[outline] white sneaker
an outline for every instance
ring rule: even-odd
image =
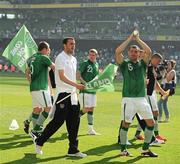
[[[165,142],[162,140],[156,139],[151,143],[150,144],[151,146],[154,145],[164,144]]]
[[[98,133],[93,129],[89,129],[88,131],[88,135],[100,135],[102,134]]]
[[[162,122],[162,117],[159,117],[158,120],[158,122]]]
[[[87,157],[87,154],[85,154],[81,152],[76,152],[78,153],[71,154],[67,154],[67,156],[72,157],[78,157],[82,158]]]
[[[125,150],[121,152],[120,155],[121,156],[133,157],[133,155],[129,152],[126,150]]]
[[[126,145],[132,145],[127,139]]]
[[[43,153],[43,151],[41,149],[42,147],[38,145],[35,145],[35,150],[36,154],[38,154],[42,155]]]

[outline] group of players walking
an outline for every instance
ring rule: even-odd
[[[77,59],[73,56],[75,48],[75,39],[72,37],[68,37],[63,40],[63,51],[56,57],[55,64],[49,59],[50,47],[47,42],[40,42],[38,46],[38,52],[30,57],[27,62],[26,76],[30,83],[30,90],[32,97],[33,111],[28,119],[24,120],[24,128],[25,132],[30,134],[34,142],[37,154],[42,154],[42,147],[44,144],[62,125],[66,121],[69,143],[68,156],[85,157],[88,156],[78,150],[78,133],[80,121],[80,117],[87,113],[88,125],[88,135],[101,135],[95,131],[93,126],[94,122],[94,109],[96,106],[96,93],[90,93],[86,90],[85,85],[99,74],[99,67],[96,60],[98,53],[96,49],[90,49],[89,52],[88,59],[80,64],[78,72],[77,69]],[[118,141],[121,146],[121,156],[133,156],[127,150],[128,139],[127,134],[129,128],[135,116],[138,118],[139,125],[135,135],[136,139],[143,139],[144,141],[141,154],[145,156],[155,157],[159,156],[149,149],[150,144],[163,143],[167,140],[159,135],[158,122],[158,111],[156,95],[156,91],[160,92],[163,100],[168,98],[171,87],[163,89],[157,81],[156,69],[163,59],[160,53],[156,53],[152,54],[150,47],[141,39],[138,32],[134,31],[122,44],[117,47],[115,54],[116,63],[120,66],[120,70],[123,76],[122,107],[121,121],[119,131]],[[55,80],[57,93],[54,97],[54,102],[52,108],[51,92],[51,88],[48,76],[49,67],[55,71]],[[140,45],[141,49],[136,45],[131,45],[128,49],[128,56],[126,59],[122,54],[131,41],[135,41]],[[43,130],[43,124],[49,114],[50,111],[52,119]],[[33,124],[33,129],[29,133],[29,127],[31,120]],[[80,99],[80,105],[79,103],[76,90],[80,90],[79,101]],[[142,129],[144,132],[144,139],[140,134]],[[76,81],[76,76],[81,83],[80,85]],[[172,75],[171,82],[175,76]]]

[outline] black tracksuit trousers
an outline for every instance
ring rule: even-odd
[[[49,122],[42,133],[42,135],[36,139],[36,144],[40,146],[44,146],[42,145],[59,129],[63,124],[65,120],[68,133],[69,143],[69,148],[68,153],[71,154],[79,152],[78,147],[78,141],[77,136],[78,138],[78,133],[80,121],[79,110],[80,112],[80,106],[78,102],[78,105],[71,105],[71,97],[68,97],[68,98],[64,100],[58,104],[56,104],[56,111],[55,111],[53,119]],[[63,92],[65,93],[60,93],[56,101],[56,102],[62,99],[68,95],[71,93],[69,93]]]

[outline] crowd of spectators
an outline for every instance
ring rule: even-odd
[[[155,44],[150,44],[151,49],[152,47],[153,52],[157,52],[161,53],[164,59],[168,60],[173,59],[177,62],[176,67],[178,82],[180,82],[180,51],[177,50],[177,47],[169,42],[169,44],[159,44],[159,46],[158,47],[154,47]],[[98,58],[97,58],[100,68],[100,69],[104,69],[109,63],[115,63],[114,56],[116,45],[112,45],[114,46],[105,47],[101,47],[97,48],[98,52]],[[88,48],[82,47],[82,49],[79,48],[82,46],[79,46],[76,50],[75,54],[77,58],[78,64],[84,60],[87,59],[88,53]],[[0,57],[0,70],[1,72],[4,68],[4,71],[15,71],[14,66],[13,68],[12,63],[4,58]],[[57,47],[54,47],[52,44],[51,47],[52,47],[51,56],[52,61],[55,61],[56,56],[58,55],[61,50],[57,43]],[[98,41],[96,41],[95,44],[98,44]],[[110,40],[109,43],[110,45]],[[2,53],[1,51],[0,54]],[[107,42],[106,44],[108,44]],[[57,41],[58,43],[58,40]]]
[[[99,9],[94,8],[66,10],[62,9],[63,10],[57,9],[52,11],[50,10],[39,10],[37,11],[29,10],[25,12],[17,12],[14,19],[8,19],[7,14],[1,15],[0,20],[3,24],[0,28],[0,37],[10,38],[15,35],[22,25],[25,24],[28,28],[32,34],[34,38],[56,38],[63,37],[68,35],[72,35],[80,39],[86,38],[93,39],[118,39],[121,37],[126,37],[132,30],[136,28],[140,30],[141,34],[150,40],[153,36],[160,35],[172,35],[176,36],[180,31],[180,13],[178,7],[173,9],[158,9],[150,8],[146,9],[128,8],[121,9],[117,8],[113,8],[105,9],[107,8]]]
[[[134,29],[138,29],[142,37],[150,41],[156,40],[155,36],[159,35],[172,36],[178,37],[180,33],[180,14],[178,6],[176,7],[149,7],[145,8],[139,7],[133,8],[129,7],[123,8],[89,8],[67,9],[56,9],[20,10],[11,10],[11,16],[9,16],[7,11],[0,13],[0,21],[2,25],[0,28],[0,39],[11,39],[24,24],[27,26],[34,39],[49,40],[47,39],[58,40],[68,36],[74,36],[78,40],[94,40],[98,43],[99,40],[109,40],[109,42],[116,40],[124,40]],[[179,63],[180,65],[180,49],[177,49],[175,45],[171,44],[167,45],[162,44],[161,47],[155,50],[163,54],[164,58],[169,59],[175,59],[177,62],[177,70],[180,70]],[[114,63],[114,49],[116,48],[111,46],[107,47],[102,45],[97,48],[99,52],[99,56],[98,61],[102,69],[110,62]],[[26,3],[69,3],[75,2],[71,0],[63,1],[54,0],[50,2],[49,0],[41,0],[33,1],[27,0]],[[76,52],[79,61],[82,61],[87,54],[88,48],[81,49],[77,47]],[[89,2],[89,3],[100,2],[100,0],[77,0],[76,2],[84,3]],[[57,55],[59,51],[58,46],[54,46],[52,54],[54,59]],[[19,0],[0,1],[2,2],[14,3],[22,3],[25,1]],[[125,0],[106,0],[102,2],[118,2],[122,1],[125,2]],[[2,46],[0,46],[0,55],[3,50]],[[8,62],[1,58],[0,57],[0,62],[3,61]],[[10,66],[12,64],[8,63],[6,64]],[[132,1],[134,0],[127,0]]]
[[[163,58],[169,60],[169,59],[173,59],[177,61],[177,69],[179,69],[180,71],[180,51],[175,50],[175,46],[171,44],[169,45],[161,45],[160,49],[159,47],[154,49],[154,47],[150,45],[153,51],[155,52],[159,52],[162,54]],[[101,68],[103,69],[108,63],[115,63],[114,57],[115,49],[116,48],[115,45],[111,47],[101,47],[97,48],[98,52],[98,63],[99,63]],[[78,62],[80,62],[86,59],[88,55],[88,48],[83,47],[83,49],[77,48],[75,54],[78,60]],[[58,55],[61,50],[59,47],[60,46],[55,47],[52,45],[51,45],[53,48],[52,47],[51,58],[54,62],[56,57]],[[1,64],[4,60],[5,62],[5,58],[1,58],[0,62]],[[1,53],[2,53],[2,49],[0,52]],[[98,40],[96,43],[98,44]],[[9,62],[8,66],[10,64]],[[57,41],[58,43],[58,40]]]

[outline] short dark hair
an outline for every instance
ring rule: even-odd
[[[47,49],[49,48],[49,44],[47,42],[43,41],[41,41],[40,43],[39,41],[38,50],[39,51],[40,51],[44,49],[44,48]]]
[[[68,40],[76,40],[72,37],[67,37],[63,39],[63,45],[66,44],[67,44]]]
[[[128,49],[129,50],[132,48],[134,48],[138,50],[140,50],[140,48],[136,45],[130,45]]]
[[[163,58],[161,54],[159,53],[154,53],[151,58],[156,58],[154,57],[161,59],[162,61]]]

